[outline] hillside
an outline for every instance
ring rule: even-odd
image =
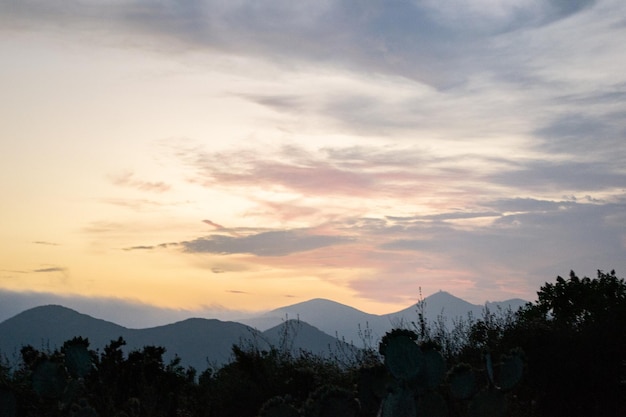
[[[0,351],[11,361],[18,358],[20,347],[29,344],[38,349],[54,349],[59,347],[66,341],[78,335],[89,339],[91,348],[101,350],[111,341],[121,336],[127,341],[126,351],[142,348],[147,345],[163,346],[167,349],[163,359],[168,361],[179,355],[184,366],[192,366],[201,372],[209,366],[219,366],[229,361],[232,345],[250,339],[259,340],[262,344],[262,338],[254,337],[257,333],[254,329],[239,323],[205,319],[190,319],[168,325],[145,329],[130,329],[74,311],[61,306],[42,306],[28,310],[0,323]]]

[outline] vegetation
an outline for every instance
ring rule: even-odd
[[[21,349],[21,362],[15,369],[0,361],[0,416],[67,416],[84,417],[107,416],[305,417],[338,416],[355,417],[482,416],[562,416],[609,417],[626,415],[626,283],[614,273],[598,272],[596,279],[579,278],[572,272],[568,279],[560,278],[539,288],[537,300],[516,311],[485,311],[481,318],[469,317],[449,328],[443,319],[430,323],[423,319],[423,305],[418,305],[417,321],[388,332],[375,350],[368,342],[358,354],[351,351],[334,358],[321,358],[305,352],[292,353],[284,342],[277,347],[262,351],[254,344],[233,346],[233,361],[218,369],[209,368],[198,374],[195,369],[181,367],[179,358],[164,364],[164,348],[153,346],[123,354],[124,339],[113,340],[100,352],[89,350],[89,340],[78,337],[68,341],[57,351],[41,351],[27,345]]]

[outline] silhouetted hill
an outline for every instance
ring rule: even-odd
[[[154,345],[166,347],[168,355],[178,354],[184,364],[193,366],[196,370],[201,371],[210,366],[223,365],[231,360],[232,346],[253,339],[263,350],[268,347],[258,335],[258,331],[239,323],[233,322],[225,322],[214,319],[191,318],[177,323],[145,329],[133,330],[129,337],[129,344],[136,346]]]
[[[336,336],[359,347],[363,347],[363,337],[366,330],[371,336],[371,341],[375,343],[389,330],[400,325],[409,326],[418,319],[417,303],[403,310],[393,313],[382,315],[371,314],[330,300],[322,299],[313,299],[308,301],[282,307],[271,311],[255,318],[241,320],[241,322],[262,330],[275,326],[286,319],[297,318],[317,328],[327,334]],[[476,318],[482,317],[485,306],[472,304],[444,291],[440,291],[429,296],[424,299],[424,308],[425,318],[432,322],[442,315],[451,326],[453,320],[464,318],[471,314]],[[495,311],[498,307],[505,309],[510,306],[514,311],[526,302],[522,300],[516,299],[502,302],[485,303],[490,310]]]
[[[0,351],[10,359],[14,354],[18,354],[21,347],[25,345],[31,345],[37,349],[48,348],[53,349],[61,346],[63,342],[77,336],[88,337],[93,347],[102,347],[120,336],[126,338],[129,334],[130,330],[119,325],[92,317],[58,305],[47,305],[30,309],[0,323]]]
[[[323,357],[330,357],[341,352],[349,352],[355,349],[354,347],[331,336],[325,333],[313,326],[305,322],[293,319],[290,319],[262,333],[263,337],[273,346],[290,351],[295,354],[301,351],[307,351]]]
[[[168,361],[178,355],[184,366],[192,366],[201,372],[210,365],[222,365],[230,359],[232,345],[248,339],[258,339],[259,343],[263,343],[256,330],[239,323],[204,319],[190,319],[168,325],[145,329],[128,329],[109,322],[91,317],[61,306],[43,306],[28,310],[0,323],[0,351],[11,360],[18,357],[21,347],[29,344],[38,349],[54,349],[59,347],[66,341],[78,335],[89,339],[91,348],[102,350],[107,344],[121,336],[127,341],[125,351],[140,349],[148,345],[162,346],[167,349],[164,359]]]
[[[365,325],[366,323],[380,320],[380,316],[369,314],[354,308],[330,300],[318,298],[276,309],[255,318],[242,320],[242,322],[256,328],[263,330],[276,326],[287,319],[297,319],[305,322],[317,328],[328,335],[343,337],[348,343],[352,342],[358,345],[359,340],[358,331],[359,324]]]
[[[99,349],[121,336],[127,341],[126,352],[149,345],[160,346],[167,348],[164,358],[167,362],[178,355],[184,366],[192,366],[201,372],[209,366],[219,366],[229,362],[232,345],[251,340],[262,349],[268,348],[267,342],[278,345],[287,325],[294,331],[293,349],[302,349],[319,354],[328,354],[329,346],[338,347],[338,341],[334,336],[359,348],[363,346],[363,339],[366,332],[370,334],[369,345],[375,347],[380,338],[392,328],[402,324],[407,328],[418,318],[416,305],[394,313],[376,316],[327,299],[313,299],[308,301],[282,307],[252,319],[242,320],[244,324],[210,319],[193,318],[162,326],[143,329],[131,329],[56,305],[43,306],[30,309],[0,323],[0,351],[11,360],[18,358],[20,347],[29,344],[38,349],[57,348],[64,342],[76,336],[88,337],[93,349]],[[482,315],[485,306],[471,304],[446,292],[441,291],[423,299],[426,319],[433,321],[440,315],[447,318],[449,324],[453,319],[464,318],[470,313],[479,319]],[[485,303],[490,310],[511,308],[515,310],[526,302],[517,299],[496,303]]]

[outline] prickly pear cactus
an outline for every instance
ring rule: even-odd
[[[384,356],[384,361],[387,368],[394,378],[403,381],[407,381],[416,378],[423,366],[423,356],[420,348],[415,342],[416,336],[413,332],[401,330],[394,330],[384,336],[379,348],[380,353]]]
[[[440,385],[444,376],[445,376],[446,366],[445,361],[441,353],[434,349],[421,349],[422,362],[422,368],[418,377],[419,383],[424,387],[428,389],[434,389]]]
[[[381,417],[417,417],[417,412],[415,398],[413,392],[408,387],[402,386],[398,386],[390,392],[382,402],[378,416]]]
[[[387,393],[386,386],[389,378],[385,366],[379,365],[377,366],[363,367],[358,370],[358,398],[363,414],[368,415],[375,415],[379,407],[382,400]]]
[[[445,400],[439,393],[435,392],[429,392],[428,395],[421,395],[417,403],[416,414],[419,417],[448,417],[448,408]]]
[[[453,398],[460,400],[465,400],[471,397],[476,392],[477,386],[475,373],[469,364],[460,364],[452,368],[448,375],[449,388]]]
[[[523,376],[524,364],[521,353],[519,352],[512,352],[511,354],[503,356],[498,368],[497,381],[499,387],[504,390],[509,390],[515,387],[519,383]]]

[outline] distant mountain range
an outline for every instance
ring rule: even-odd
[[[348,306],[325,299],[313,299],[308,301],[279,308],[256,317],[238,320],[240,322],[263,331],[278,324],[287,319],[298,319],[314,326],[324,332],[359,346],[365,329],[369,331],[375,342],[379,339],[389,330],[394,327],[409,326],[418,319],[417,304],[397,312],[381,315],[370,314]],[[423,312],[426,320],[433,322],[440,317],[451,326],[453,320],[464,319],[470,314],[479,319],[486,308],[492,311],[511,309],[515,311],[527,302],[520,299],[512,299],[500,302],[488,302],[484,305],[474,305],[447,292],[440,291],[423,299]]]
[[[177,355],[184,366],[192,366],[200,372],[210,366],[218,367],[230,361],[233,344],[253,344],[260,349],[267,349],[271,346],[280,347],[294,351],[305,350],[321,355],[328,355],[355,348],[345,342],[361,347],[363,332],[367,330],[371,335],[371,342],[375,343],[389,330],[402,324],[407,325],[417,320],[416,306],[392,314],[373,315],[333,301],[321,299],[314,299],[309,301],[280,308],[259,316],[237,322],[198,318],[192,318],[166,325],[142,329],[131,329],[83,314],[71,309],[56,305],[49,305],[32,308],[0,323],[0,351],[11,363],[18,359],[20,347],[30,345],[38,349],[56,349],[65,341],[77,336],[87,337],[93,349],[102,350],[104,346],[121,336],[127,342],[126,351],[139,349],[149,345],[166,347],[165,361],[169,361]],[[471,314],[480,318],[485,307],[468,303],[445,292],[439,292],[426,298],[424,308],[426,318],[432,320],[440,315],[451,320]],[[517,299],[498,303],[487,303],[489,309],[508,308],[515,310],[526,302]]]

